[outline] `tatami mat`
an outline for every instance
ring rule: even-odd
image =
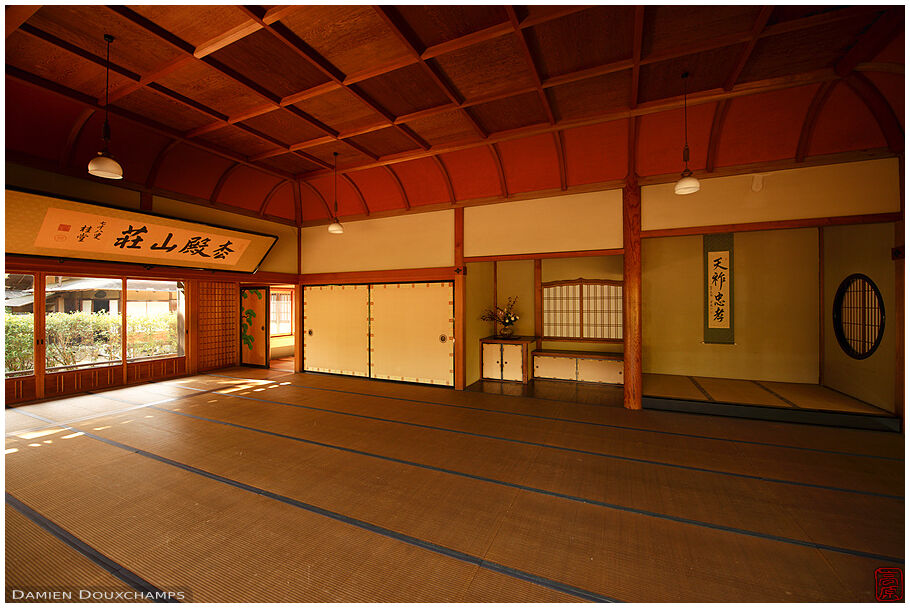
[[[701,401],[706,397],[691,380],[688,376],[683,376],[664,374],[649,374],[643,374],[643,380],[642,395],[651,396]]]
[[[5,550],[6,602],[42,601],[38,595],[28,595],[57,590],[67,602],[89,602],[106,601],[103,592],[121,591],[130,592],[134,589],[90,559],[37,525],[8,504],[5,509],[6,525]]]
[[[903,463],[901,435],[648,411],[633,412],[611,407],[311,375],[246,379],[235,369],[232,377],[209,375],[161,383],[169,400],[155,406],[97,416],[73,426],[131,447],[125,450],[62,427],[15,433],[7,437],[7,491],[109,557],[160,588],[188,588],[194,601],[514,601],[575,601],[571,588],[625,601],[868,601],[869,568],[896,564],[850,552],[903,558]],[[143,456],[136,448],[241,483],[377,527],[367,531]],[[154,384],[123,389],[121,404],[155,391]],[[459,551],[503,570],[490,570],[437,551]],[[423,549],[388,536],[398,534],[427,543]]]
[[[798,384],[762,381],[762,384],[790,401],[800,408],[874,414],[883,415],[888,415],[888,412],[823,386],[807,384]]]
[[[757,405],[761,405],[786,408],[791,406],[781,399],[752,381],[735,379],[699,377],[693,379],[716,401],[728,403]]]

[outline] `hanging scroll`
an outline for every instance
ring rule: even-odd
[[[704,343],[734,344],[733,297],[733,234],[727,234],[707,235],[703,237],[705,281],[704,332]]]
[[[278,238],[273,236],[191,222],[123,209],[85,203],[54,197],[11,190],[6,190],[6,253],[183,267],[248,272],[255,271]]]

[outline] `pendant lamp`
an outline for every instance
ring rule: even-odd
[[[109,34],[105,34],[104,39],[107,43],[106,81],[105,92],[105,117],[102,134],[103,143],[102,149],[88,164],[88,171],[91,175],[103,178],[112,179],[123,179],[123,170],[121,166],[111,155],[109,151],[110,131],[108,116],[109,75],[110,69],[110,45],[114,41],[114,37]]]
[[[338,219],[337,186],[337,159],[338,153],[334,151],[334,163],[333,167],[334,183],[333,187],[334,209],[333,223],[328,226],[328,232],[332,234],[343,234],[344,230]]]
[[[693,176],[691,171],[688,167],[689,155],[689,149],[687,137],[687,80],[689,76],[689,72],[683,72],[682,77],[684,84],[684,140],[683,159],[685,166],[680,179],[675,183],[674,192],[678,195],[684,195],[697,192],[700,188],[699,180]]]

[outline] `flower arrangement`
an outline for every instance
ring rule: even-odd
[[[517,295],[516,297],[509,297],[505,308],[497,306],[486,309],[481,316],[481,320],[496,322],[502,326],[501,333],[504,335],[511,335],[513,330],[512,326],[521,318],[513,311],[518,299]]]

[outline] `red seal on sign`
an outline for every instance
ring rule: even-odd
[[[877,601],[886,602],[901,602],[904,598],[902,569],[896,568],[877,568],[875,571],[875,597]]]
[[[59,224],[58,229],[58,231],[67,232],[71,231],[71,225],[67,224]]]

